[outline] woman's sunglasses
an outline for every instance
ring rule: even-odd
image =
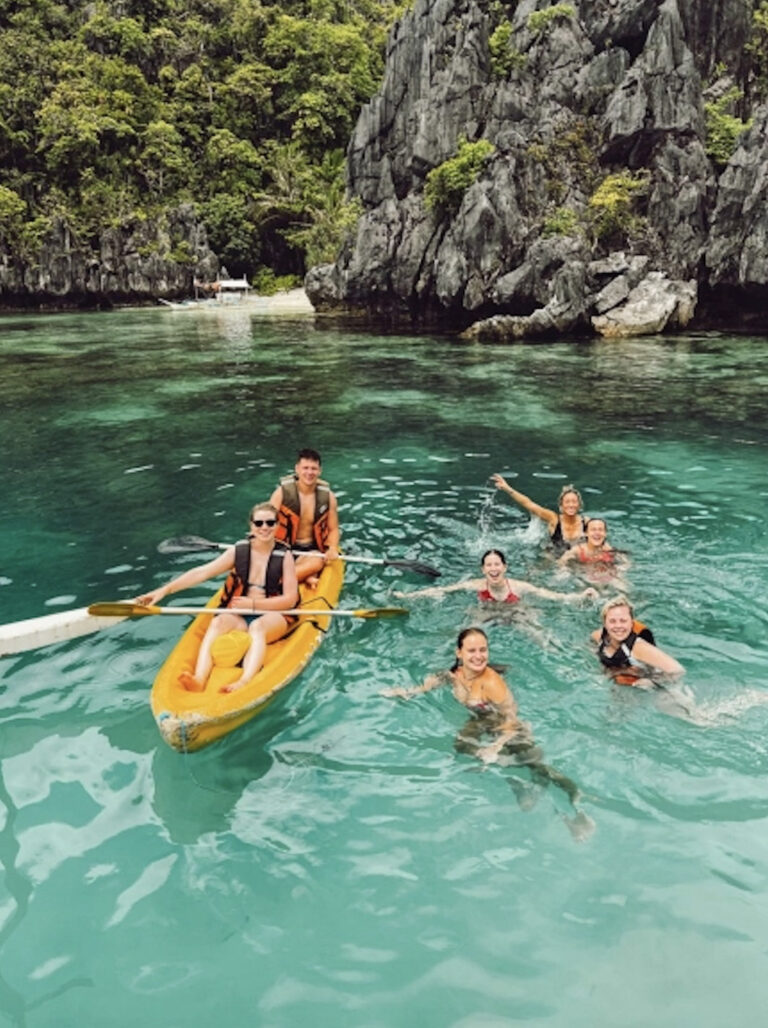
[[[264,519],[256,518],[251,518],[251,523],[256,527],[261,527],[263,526],[272,527],[276,526],[277,522],[275,518]]]

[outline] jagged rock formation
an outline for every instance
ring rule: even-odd
[[[506,338],[567,332],[643,333],[688,324],[696,309],[713,317],[725,295],[732,315],[740,309],[736,297],[768,299],[768,113],[764,107],[740,113],[755,120],[724,169],[707,154],[704,101],[748,80],[748,43],[752,10],[744,0],[580,0],[554,5],[531,0],[494,5],[466,0],[418,0],[390,37],[383,88],[363,110],[348,149],[348,191],[364,205],[357,231],[335,264],[311,270],[304,285],[316,308],[355,309],[450,323],[480,337]],[[496,148],[455,206],[429,210],[424,201],[427,174],[455,155],[460,138],[489,140]]]
[[[63,219],[56,219],[34,256],[26,261],[0,246],[0,304],[8,306],[93,306],[191,295],[194,276],[211,282],[218,277],[218,260],[208,247],[205,230],[199,223],[191,206],[185,205],[166,213],[162,224],[144,222],[103,230],[95,243],[78,239]]]

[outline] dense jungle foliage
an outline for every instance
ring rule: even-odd
[[[14,253],[32,257],[53,216],[62,215],[82,240],[93,239],[101,227],[154,218],[182,202],[193,202],[208,230],[210,244],[232,274],[256,275],[260,266],[278,274],[301,274],[307,265],[332,257],[339,231],[356,213],[344,204],[343,170],[344,150],[362,104],[375,92],[381,78],[387,31],[405,5],[389,0],[105,0],[0,0],[0,240]]]

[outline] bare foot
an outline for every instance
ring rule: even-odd
[[[242,679],[232,683],[219,689],[220,693],[231,693],[236,691],[242,688],[246,684]]]
[[[188,671],[184,669],[178,677],[178,682],[185,690],[193,692],[201,692],[205,690],[205,684],[200,684],[196,678]]]
[[[582,811],[577,811],[573,817],[568,817],[563,814],[563,820],[570,832],[575,842],[584,842],[594,833],[595,827],[595,821]]]

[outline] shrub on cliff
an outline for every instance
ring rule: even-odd
[[[510,46],[512,35],[512,25],[508,20],[504,20],[498,25],[489,38],[488,42],[492,72],[497,78],[504,79],[509,77],[514,70],[524,67],[526,62],[526,56]]]
[[[704,105],[706,124],[706,152],[717,165],[725,166],[736,148],[739,136],[750,128],[752,120],[744,121],[730,111],[743,97],[741,90],[734,86],[719,98]]]
[[[621,171],[609,175],[602,181],[589,199],[589,205],[592,229],[596,239],[611,242],[626,238],[638,232],[642,224],[636,209],[637,200],[648,190],[648,172]]]
[[[21,229],[26,209],[26,204],[16,191],[0,185],[0,241],[7,244],[15,242]]]
[[[457,209],[467,188],[474,183],[484,162],[496,149],[488,140],[482,139],[471,143],[464,137],[460,137],[456,154],[428,173],[424,193],[424,201],[427,209],[442,212],[449,212]]]
[[[752,61],[752,86],[756,99],[763,100],[768,96],[768,0],[762,0],[757,9],[753,12],[751,37],[745,48]]]
[[[535,11],[530,14],[527,21],[528,28],[533,32],[538,33],[546,28],[556,21],[566,20],[575,17],[575,9],[571,4],[563,3],[559,3],[539,11]]]

